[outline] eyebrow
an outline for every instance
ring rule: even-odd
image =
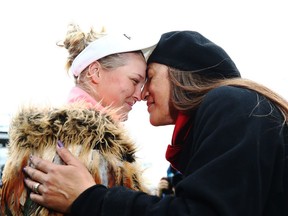
[[[141,75],[137,73],[136,75],[141,79],[146,80],[147,74],[147,72],[145,77],[144,77]]]

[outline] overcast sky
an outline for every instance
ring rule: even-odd
[[[63,103],[73,82],[67,75],[64,69],[67,51],[55,45],[56,41],[63,39],[66,32],[67,24],[72,21],[76,22],[85,30],[92,26],[96,28],[106,27],[107,31],[125,31],[141,33],[145,36],[151,36],[172,30],[191,30],[198,31],[211,40],[225,49],[235,62],[244,77],[252,79],[268,86],[279,93],[287,99],[288,72],[287,67],[288,57],[287,26],[288,14],[285,0],[243,0],[239,1],[233,0],[180,0],[176,1],[166,0],[100,0],[82,1],[68,0],[10,0],[0,2],[0,49],[1,67],[0,76],[1,82],[0,86],[1,100],[0,113],[13,112],[21,105],[29,103],[53,104],[57,105]],[[139,157],[144,160],[146,164],[150,166],[149,171],[152,182],[156,184],[161,176],[166,174],[166,168],[168,164],[165,160],[165,150],[171,139],[172,127],[152,127],[149,123],[145,103],[141,102],[135,106],[126,124],[139,147]]]

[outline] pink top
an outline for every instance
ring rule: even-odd
[[[103,106],[92,97],[86,92],[82,89],[76,86],[72,88],[68,96],[68,103],[81,102],[81,101],[87,103],[88,108],[89,107],[93,107],[97,109],[98,110],[102,110],[103,108]]]

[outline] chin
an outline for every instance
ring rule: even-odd
[[[123,122],[128,120],[128,115],[125,115],[121,117],[121,121]]]
[[[128,113],[122,113],[120,114],[119,115],[119,119],[122,123],[123,122],[128,120]]]
[[[175,124],[175,121],[171,118],[168,117],[164,118],[152,118],[154,117],[150,115],[150,124],[154,126],[162,126],[171,125]]]
[[[160,126],[164,124],[161,124],[158,120],[157,122],[157,118],[156,120],[154,119],[150,116],[150,124],[154,126]]]

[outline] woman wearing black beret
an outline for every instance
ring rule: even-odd
[[[74,215],[130,216],[153,215],[173,215],[230,216],[235,215],[244,216],[283,216],[288,214],[288,102],[266,87],[249,80],[243,79],[234,63],[224,50],[197,32],[189,31],[175,31],[163,34],[158,44],[148,60],[147,80],[142,93],[142,99],[147,101],[148,110],[151,124],[157,126],[173,124],[175,127],[171,144],[167,147],[166,158],[173,167],[182,173],[185,177],[176,186],[175,195],[161,198],[121,187],[107,188],[102,185],[96,185],[82,165],[69,152],[66,148],[59,145],[57,151],[68,166],[58,166],[51,164],[36,157],[32,157],[32,162],[38,170],[27,167],[25,172],[34,179],[25,180],[29,188],[37,181],[43,185],[43,190],[41,194],[32,194],[31,199],[45,206]],[[73,188],[79,188],[79,184],[82,190],[73,190]]]

